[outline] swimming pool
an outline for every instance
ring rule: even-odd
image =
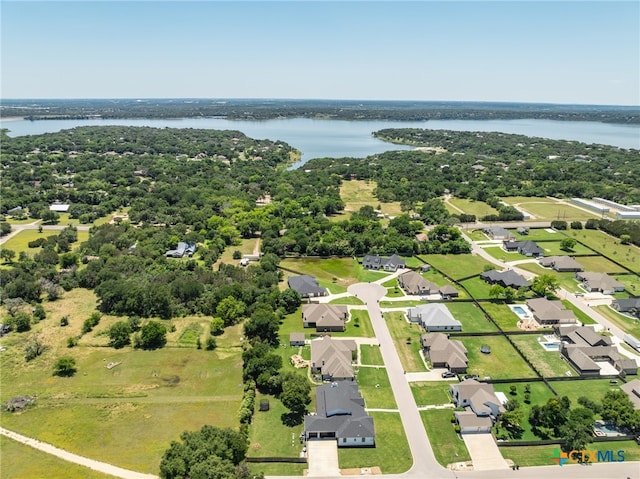
[[[522,307],[518,306],[514,306],[512,309],[516,314],[521,315],[526,315],[527,313]]]

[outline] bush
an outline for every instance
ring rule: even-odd
[[[242,258],[242,253],[238,250],[234,250],[232,254],[232,258],[235,260],[238,260]]]
[[[53,374],[56,376],[65,377],[69,377],[74,375],[77,370],[76,366],[75,359],[69,356],[65,356],[58,359],[54,365],[54,370]]]
[[[207,338],[206,343],[206,350],[210,350],[209,351],[216,349],[217,345],[215,338],[214,338],[210,336],[210,337]]]
[[[68,316],[63,316],[60,320],[60,326],[63,327],[67,326],[69,323],[69,321]]]
[[[30,338],[26,344],[24,349],[25,355],[25,360],[30,361],[41,355],[45,351],[46,347],[40,340],[40,339],[36,334]]]
[[[78,339],[76,336],[72,336],[67,338],[67,347],[70,348],[76,347],[78,343]]]
[[[570,225],[571,229],[578,230],[579,230],[583,229],[583,225],[582,222],[578,221],[572,221]]]
[[[39,304],[34,307],[33,311],[33,315],[34,319],[38,321],[38,322],[44,320],[46,317],[46,313],[42,305]]]
[[[566,221],[559,220],[555,220],[551,222],[551,228],[558,230],[566,230],[568,225]]]

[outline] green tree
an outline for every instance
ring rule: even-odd
[[[25,312],[18,312],[14,317],[10,319],[9,323],[16,332],[25,332],[31,330],[31,316]]]
[[[42,213],[41,218],[42,219],[44,224],[56,224],[59,222],[60,216],[57,212],[49,210],[47,210]]]
[[[30,361],[41,355],[48,347],[43,343],[38,335],[34,333],[34,335],[30,337],[26,343],[24,348],[25,358],[26,361]]]
[[[232,296],[228,296],[219,302],[216,308],[216,313],[224,322],[225,326],[229,326],[235,324],[245,312],[246,308],[245,303],[237,299]]]
[[[283,376],[282,385],[282,390],[280,398],[284,406],[288,408],[290,412],[285,419],[285,423],[288,425],[301,423],[303,417],[307,411],[307,407],[311,402],[310,394],[311,388],[307,378],[295,373],[288,373]]]
[[[142,327],[136,338],[135,347],[149,350],[161,348],[166,344],[166,335],[167,331],[165,326],[161,323],[157,321],[150,321]]]
[[[0,248],[0,259],[1,259],[6,263],[12,263],[16,255],[16,252],[10,249],[6,248],[2,248],[1,250]]]
[[[531,288],[535,293],[541,296],[545,295],[547,292],[552,293],[556,291],[559,287],[559,282],[556,276],[549,274],[541,274],[543,275],[536,276],[533,280]]]
[[[269,305],[260,305],[254,312],[249,320],[245,324],[244,329],[246,337],[250,339],[258,339],[261,341],[266,342],[274,346],[278,344],[279,340],[278,338],[279,320]]]
[[[0,222],[0,236],[4,236],[9,234],[10,233],[12,229],[11,225],[7,222],[3,222]]]
[[[288,288],[281,292],[279,297],[278,304],[284,308],[287,314],[290,314],[296,311],[301,304],[301,297],[299,293],[292,289]]]
[[[108,331],[109,339],[109,345],[117,349],[123,348],[131,343],[130,337],[131,331],[130,325],[128,321],[119,321],[110,326]]]
[[[565,442],[562,447],[565,452],[575,450],[579,450],[586,449],[588,444],[593,441],[593,434],[594,414],[592,410],[582,407],[578,407],[569,412],[567,419],[559,429],[559,434]]]
[[[74,375],[77,371],[75,359],[69,356],[63,356],[56,361],[54,365],[54,369],[53,374],[57,376],[65,377],[69,377]]]
[[[37,304],[33,309],[33,317],[37,322],[44,320],[46,317],[46,312],[41,304]]]
[[[573,238],[563,238],[560,244],[560,249],[564,251],[573,251],[573,249],[577,243],[577,241]]]
[[[210,323],[210,331],[211,335],[216,336],[217,336],[223,333],[225,328],[224,321],[220,318],[213,318],[211,322]]]

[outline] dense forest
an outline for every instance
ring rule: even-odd
[[[456,119],[463,120],[518,119],[528,118],[537,119],[588,121],[633,124],[640,124],[640,111],[639,107],[612,106],[482,102],[460,102],[320,100],[240,99],[105,99],[51,100],[39,99],[35,100],[4,100],[0,112],[1,117],[21,116],[35,120],[54,119],[80,119],[96,117],[109,118],[168,118],[221,117],[240,120],[287,118],[322,118],[348,120],[390,120],[415,121]]]

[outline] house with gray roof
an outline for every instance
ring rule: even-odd
[[[427,332],[440,331],[461,331],[462,327],[461,323],[454,318],[446,306],[441,303],[430,303],[420,305],[414,308],[407,309],[407,316],[410,322],[419,323]]]
[[[528,288],[532,285],[524,277],[512,270],[502,271],[502,272],[495,270],[491,270],[480,273],[480,276],[484,281],[490,284],[498,284],[504,287],[511,287],[515,289],[524,288]]]
[[[525,241],[516,241],[510,240],[503,242],[503,249],[508,252],[516,252],[529,257],[539,257],[544,255],[544,250],[538,245],[533,241],[529,240]]]
[[[611,294],[624,291],[624,285],[605,273],[595,272],[578,272],[576,275],[576,279],[581,282],[581,286],[588,292],[599,292],[605,294]]]
[[[305,344],[305,333],[293,332],[290,335],[289,342],[290,346],[304,346]]]
[[[549,267],[558,272],[578,272],[583,271],[583,267],[573,258],[569,256],[552,256],[548,257],[544,257],[539,259],[540,265],[544,267]]]
[[[490,239],[497,240],[515,240],[515,235],[510,232],[504,228],[499,226],[490,226],[486,227],[482,230]]]
[[[433,283],[427,280],[419,274],[413,271],[408,271],[398,276],[398,284],[407,294],[416,295],[429,295],[433,292],[438,291],[439,287]]]
[[[306,440],[335,439],[338,447],[371,447],[375,445],[375,431],[373,419],[365,410],[365,402],[360,394],[357,382],[349,382],[341,381],[322,385],[316,388],[316,413],[305,416],[304,421],[304,433]]]
[[[166,257],[181,258],[185,256],[190,257],[195,253],[196,249],[196,244],[192,242],[179,242],[175,250],[170,250],[165,253]]]
[[[487,383],[481,383],[473,379],[468,379],[459,383],[450,385],[450,392],[457,407],[469,408],[477,416],[488,416],[496,418],[505,411],[501,402],[496,396],[492,385]]]
[[[456,421],[460,427],[460,434],[466,434],[490,433],[493,425],[493,420],[488,416],[477,416],[472,410],[467,410],[463,411],[455,411],[454,414]]]
[[[565,309],[561,301],[551,301],[544,297],[526,300],[526,305],[532,312],[535,320],[541,325],[574,324],[578,321],[573,311]]]
[[[364,269],[377,270],[382,270],[390,272],[394,272],[402,268],[406,268],[406,261],[394,253],[391,257],[387,258],[376,255],[368,255],[364,257],[362,265]]]
[[[640,318],[640,298],[630,298],[626,299],[617,299],[612,302],[611,307],[617,311],[623,313]]]
[[[315,277],[308,275],[302,275],[298,276],[292,276],[288,278],[288,286],[299,293],[302,298],[308,298],[326,296],[328,293],[326,288],[319,286],[318,282]]]
[[[620,385],[620,389],[624,391],[627,395],[633,404],[635,410],[640,410],[640,379],[636,378],[621,386]]]
[[[334,332],[345,331],[346,327],[345,323],[348,316],[348,307],[341,305],[335,305],[323,303],[322,304],[313,303],[302,305],[302,314],[303,326],[306,328],[316,328],[316,331],[323,332]]]
[[[426,357],[434,368],[446,368],[455,373],[465,373],[468,367],[467,350],[461,341],[448,339],[448,336],[442,333],[429,333],[421,336],[421,344]]]
[[[354,354],[357,348],[355,341],[342,339],[333,339],[329,336],[322,336],[324,337],[310,341],[311,351],[311,372],[315,374],[320,374],[323,380],[353,380],[355,376],[352,363]]]
[[[450,285],[445,285],[439,289],[440,294],[443,300],[444,299],[449,299],[460,296],[458,290],[454,287]]]

